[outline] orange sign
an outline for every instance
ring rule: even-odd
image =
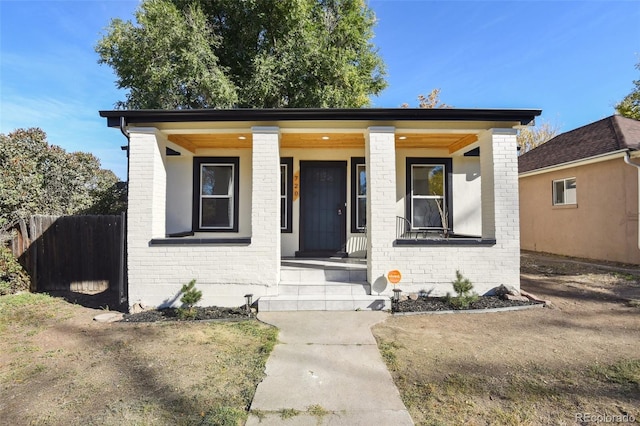
[[[297,171],[294,173],[293,180],[293,201],[294,201],[298,200],[300,193],[300,173],[301,172]]]
[[[387,277],[389,282],[392,282],[390,283],[395,284],[399,283],[402,277],[400,271],[396,270],[391,270],[393,271],[389,271]]]

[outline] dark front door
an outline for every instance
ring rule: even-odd
[[[300,219],[300,248],[302,253],[330,254],[342,251],[346,237],[346,162],[334,161],[301,161],[301,176],[300,199],[301,204]]]

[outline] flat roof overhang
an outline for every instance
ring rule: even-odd
[[[403,108],[369,108],[347,109],[309,108],[287,108],[283,109],[196,109],[174,110],[111,110],[99,111],[100,116],[107,118],[107,126],[112,127],[120,127],[122,118],[129,125],[155,123],[218,122],[259,122],[264,123],[275,122],[308,121],[362,121],[376,123],[389,123],[401,121],[455,121],[478,122],[515,122],[521,125],[530,125],[542,111],[538,109],[467,109],[445,108],[437,109]]]

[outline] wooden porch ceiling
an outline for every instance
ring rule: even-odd
[[[364,148],[365,144],[364,134],[359,133],[282,133],[281,138],[281,148],[343,149],[350,148]],[[470,133],[461,134],[457,133],[396,133],[395,138],[396,148],[420,148],[447,149],[451,154],[472,144],[478,140],[477,134]],[[252,147],[252,133],[223,133],[201,134],[169,134],[168,139],[172,142],[194,153],[198,149],[219,148],[247,149]]]

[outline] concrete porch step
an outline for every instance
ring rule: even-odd
[[[325,269],[320,268],[281,267],[280,283],[302,284],[327,283],[359,283],[367,281],[367,273],[366,269],[352,269],[330,268]]]
[[[281,263],[280,280],[278,287],[278,295],[261,297],[258,301],[258,310],[262,312],[269,311],[300,311],[305,310],[328,311],[381,310],[389,308],[390,304],[387,296],[371,296],[371,286],[367,281],[367,270],[366,259],[334,258],[283,258]]]
[[[258,301],[258,312],[281,311],[344,311],[367,310],[381,310],[390,309],[390,299],[386,296],[360,295],[281,295],[277,296],[263,296]]]
[[[278,287],[280,295],[297,295],[301,296],[308,295],[371,295],[371,286],[366,282],[306,282],[296,283],[281,282]]]

